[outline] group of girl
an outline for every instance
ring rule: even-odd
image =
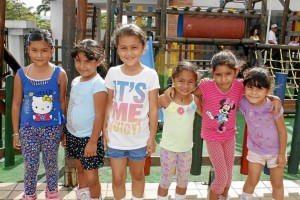
[[[270,97],[271,81],[266,70],[262,68],[254,68],[247,72],[244,82],[236,78],[239,71],[235,56],[229,51],[218,52],[212,59],[212,80],[201,81],[197,87],[197,69],[191,62],[179,62],[171,77],[174,86],[158,97],[159,83],[157,73],[139,62],[146,47],[146,37],[143,31],[134,24],[122,25],[115,31],[114,39],[118,54],[123,64],[110,68],[104,80],[97,74],[97,68],[102,61],[101,48],[94,40],[86,39],[75,45],[71,52],[75,67],[79,74],[72,82],[68,110],[66,104],[67,77],[65,71],[49,62],[54,50],[50,33],[45,30],[35,30],[28,36],[28,54],[33,64],[18,70],[15,77],[13,105],[12,109],[14,148],[22,150],[25,166],[24,186],[25,190],[22,200],[36,200],[37,174],[39,163],[39,155],[41,150],[46,173],[46,199],[58,200],[58,174],[57,157],[60,140],[66,148],[67,156],[74,158],[78,174],[78,189],[76,193],[78,199],[101,199],[101,188],[98,176],[98,168],[103,166],[104,150],[107,149],[106,155],[110,160],[112,171],[112,187],[115,200],[126,199],[126,170],[128,162],[132,183],[132,200],[143,199],[145,183],[144,168],[145,158],[156,151],[155,135],[157,130],[158,108],[162,108],[164,112],[164,123],[162,139],[160,143],[161,176],[156,199],[168,199],[168,191],[175,168],[177,173],[175,199],[185,199],[192,157],[193,137],[192,137],[195,112],[203,116],[201,136],[206,142],[208,153],[215,172],[215,178],[210,188],[209,199],[229,199],[228,192],[231,181],[234,156],[236,125],[236,111],[239,106],[248,123],[249,175],[243,190],[242,199],[250,199],[259,179],[261,167],[267,162],[271,172],[271,181],[273,188],[273,198],[277,200],[283,199],[282,175],[286,159],[286,134],[281,103],[274,97]],[[275,114],[271,112],[275,106]]]

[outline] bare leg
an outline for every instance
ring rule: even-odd
[[[127,158],[112,159],[111,157],[110,162],[112,169],[113,176],[112,177],[112,183],[113,193],[116,200],[120,200],[126,196],[125,184],[126,180],[126,172],[127,162]]]
[[[101,186],[99,181],[98,170],[99,169],[95,169],[93,170],[84,170],[84,174],[86,178],[88,187],[90,191],[91,198],[99,198],[101,194]]]
[[[282,167],[278,167],[274,168],[270,168],[270,181],[272,185],[272,195],[273,199],[278,200],[283,200],[284,198],[284,193],[283,180],[283,176],[284,168]]]
[[[142,198],[144,194],[145,183],[145,179],[144,170],[145,158],[144,160],[136,161],[130,160],[129,162],[130,168],[130,172],[132,179],[132,194],[133,196],[138,198]]]

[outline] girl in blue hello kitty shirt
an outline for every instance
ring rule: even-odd
[[[54,52],[52,36],[48,30],[38,29],[32,32],[28,37],[28,53],[32,62],[29,66],[19,69],[16,74],[14,82],[14,92],[12,106],[13,132],[13,145],[15,149],[20,150],[21,148],[25,166],[24,185],[25,192],[21,200],[35,200],[37,197],[36,191],[37,181],[37,174],[39,167],[40,150],[42,151],[44,164],[46,173],[46,183],[47,181],[46,196],[46,200],[59,200],[58,191],[58,166],[57,161],[59,145],[62,137],[61,125],[65,123],[64,115],[66,106],[65,107],[67,79],[65,71],[59,67],[53,65],[49,62]],[[21,146],[18,146],[19,142],[21,142]]]

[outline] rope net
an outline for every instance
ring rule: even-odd
[[[263,50],[264,56],[264,62],[267,68],[269,68],[270,73],[272,76],[274,80],[275,78],[276,72],[286,73],[288,74],[286,86],[285,97],[287,99],[297,99],[299,89],[300,79],[300,49],[296,50],[284,49],[272,49],[272,48],[268,50]],[[255,55],[258,62],[262,62],[260,59],[263,57],[259,55],[261,52],[256,50]]]

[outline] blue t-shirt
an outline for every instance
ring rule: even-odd
[[[80,76],[75,78],[72,82],[71,87],[70,98],[68,106],[67,117],[67,128],[69,132],[73,135],[77,137],[90,137],[92,133],[93,125],[95,118],[94,96],[93,95],[99,92],[108,92],[105,86],[104,81],[98,73],[95,77],[88,81],[80,81]]]
[[[22,84],[23,99],[20,116],[20,127],[26,127],[31,126],[38,127],[55,126],[65,124],[65,118],[59,101],[60,89],[58,82],[58,79],[60,71],[60,67],[54,66],[54,70],[52,75],[50,79],[44,80],[36,80],[32,79],[25,74],[22,68],[17,71],[20,77]]]

